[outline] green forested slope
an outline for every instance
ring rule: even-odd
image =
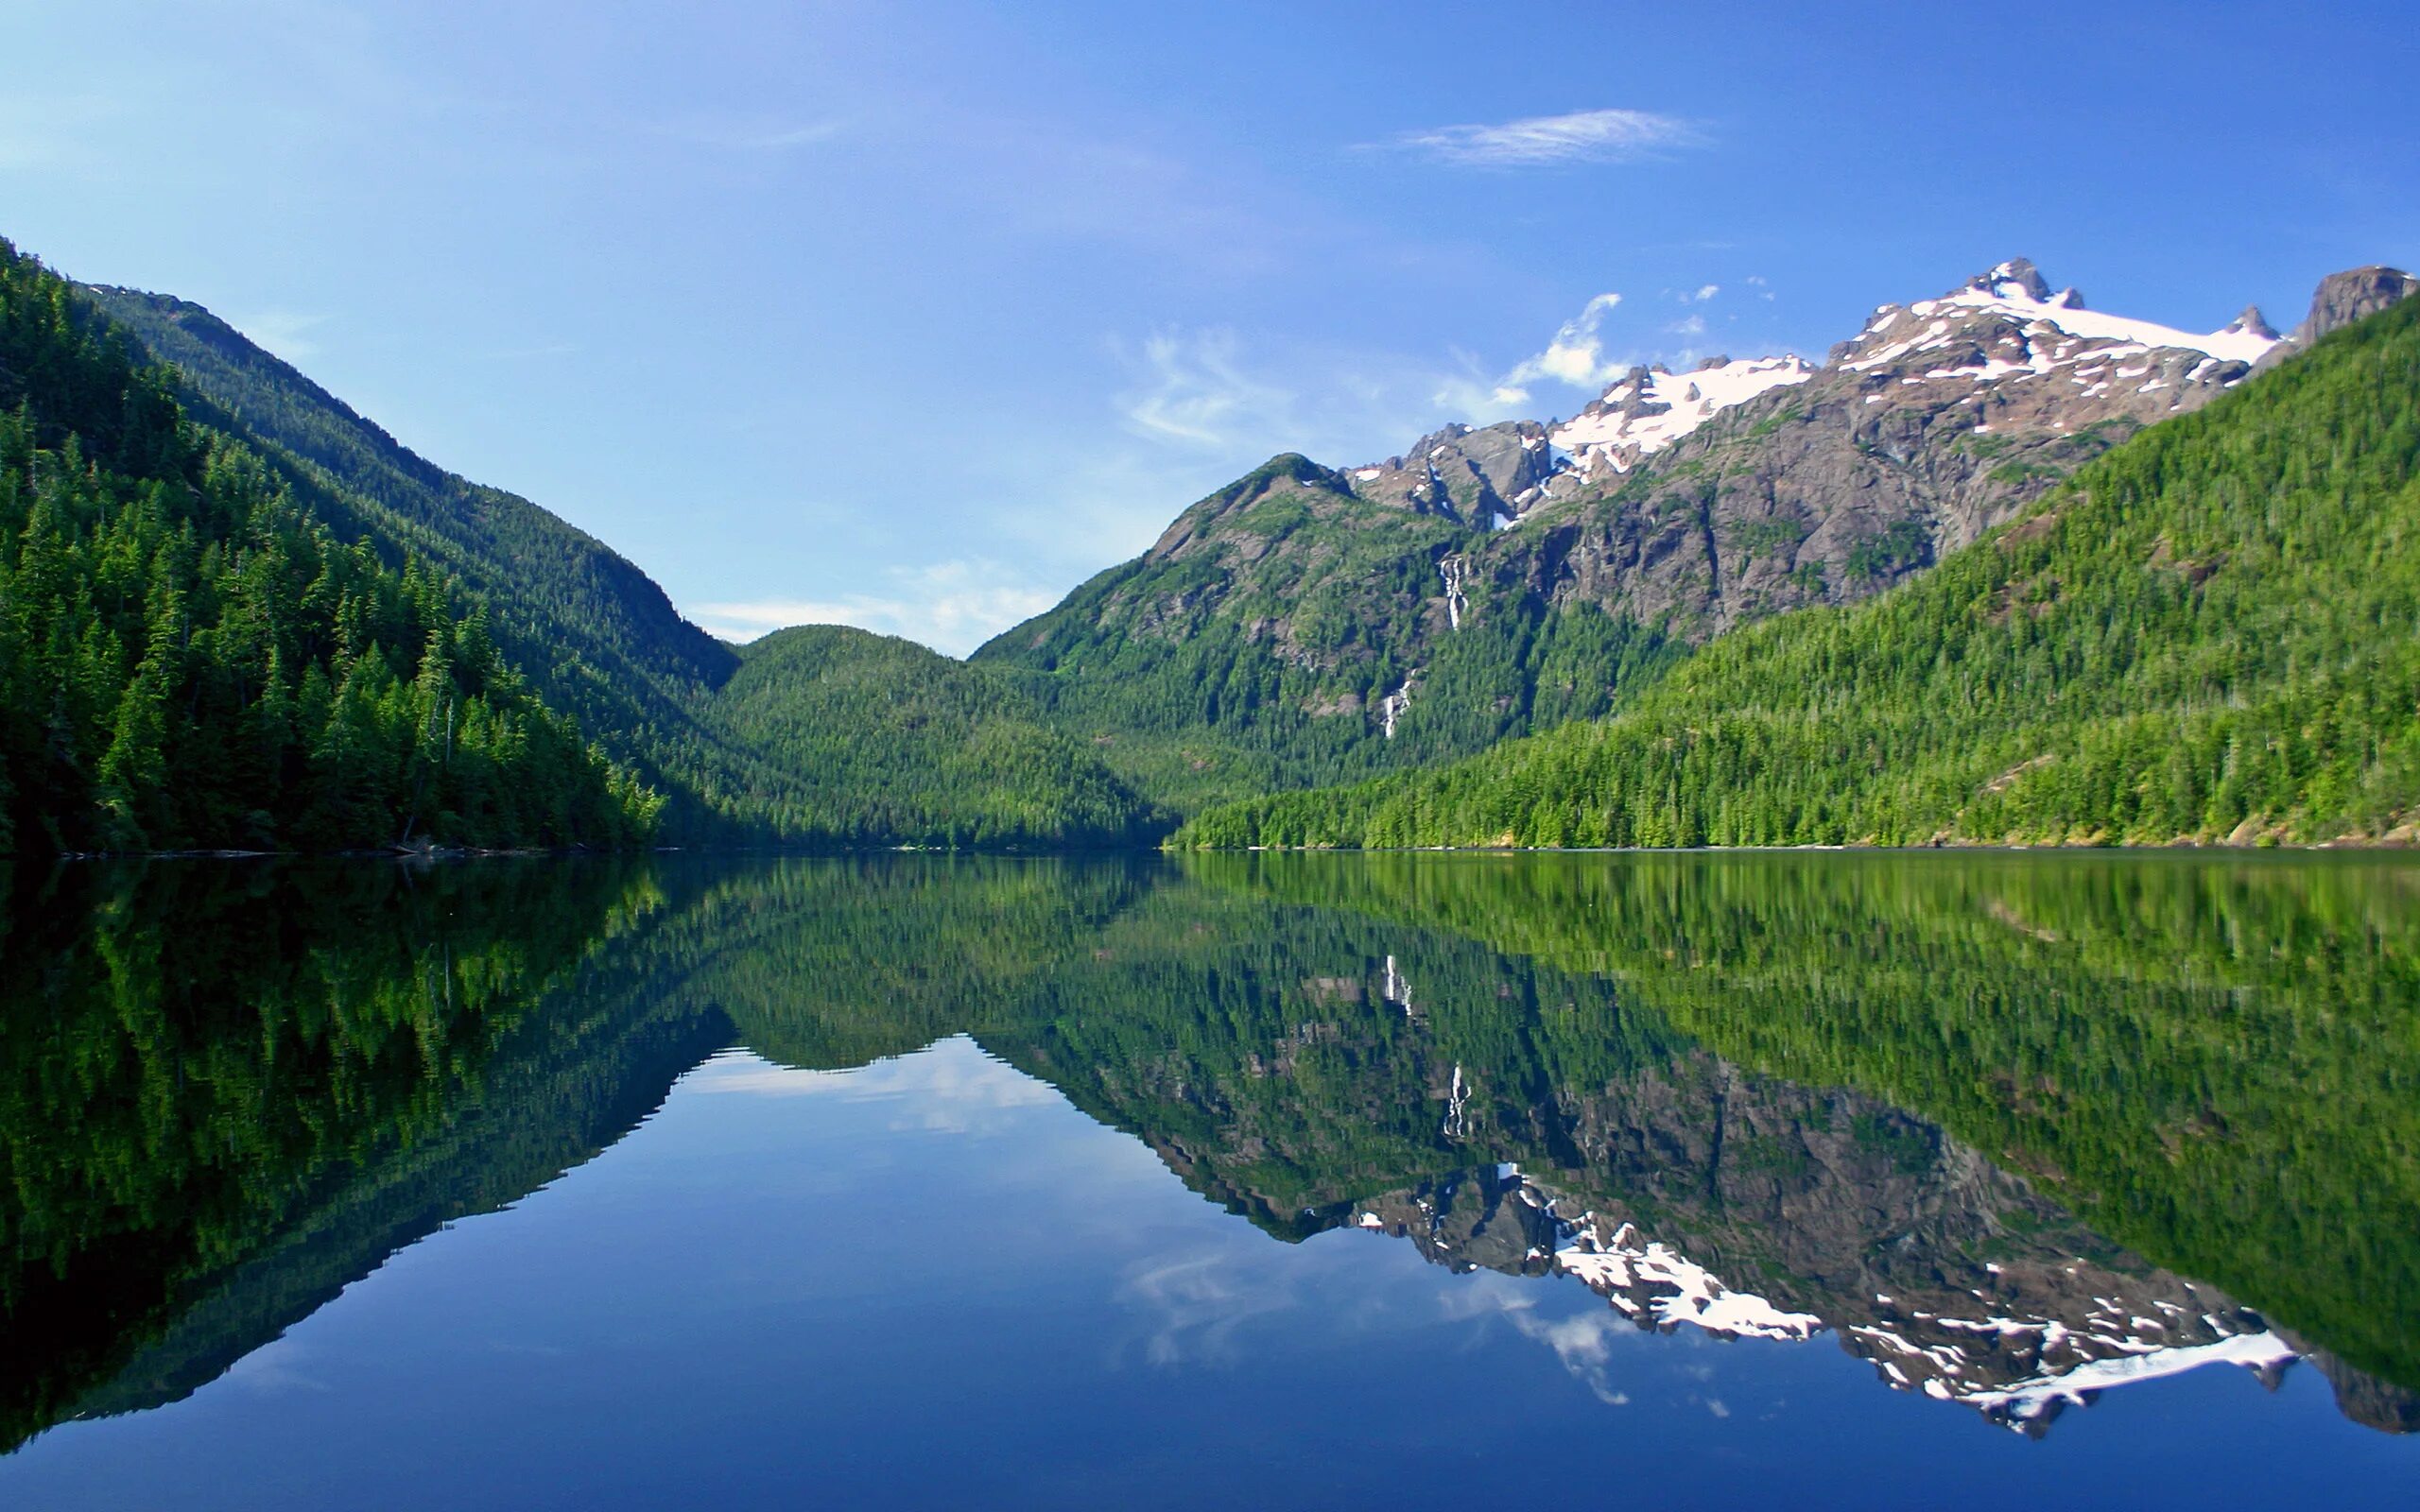
[[[2034,511],[1892,593],[1851,609],[1805,610],[1719,640],[1617,717],[1506,745],[1466,763],[1348,788],[1264,799],[1202,815],[1178,836],[1186,846],[1616,845],[2322,840],[2410,834],[2420,800],[2420,303],[2410,301],[2344,329],[2203,410],[2152,428],[2084,469]]]
[[[769,814],[784,836],[804,843],[979,847],[1141,843],[1158,833],[1150,809],[1085,747],[1045,726],[1039,710],[991,669],[969,666],[909,642],[844,627],[816,626],[781,630],[743,648],[740,668],[717,696],[717,713],[729,729],[797,779],[800,785]]]
[[[66,1415],[120,1411],[182,1397],[441,1222],[510,1203],[620,1135],[677,1074],[730,1034],[648,978],[614,972],[606,945],[643,930],[664,900],[637,862],[592,857],[575,863],[496,861],[424,869],[320,863],[73,868],[25,878],[0,863],[0,1001],[20,1011],[0,1015],[0,1450]],[[640,1086],[616,1091],[637,1062]]]
[[[659,586],[613,550],[528,501],[446,472],[401,446],[382,429],[200,307],[171,297],[109,287],[78,286],[81,297],[129,332],[149,355],[173,369],[181,398],[201,418],[244,439],[284,478],[304,509],[348,541],[367,536],[390,562],[409,553],[451,574],[490,606],[497,645],[548,702],[573,715],[617,758],[637,767],[672,799],[664,822],[668,837],[689,841],[765,836],[764,810],[789,787],[786,777],[715,729],[706,706],[738,663],[734,649],[681,618]]]
[[[830,627],[787,632],[739,651],[683,620],[658,585],[612,550],[528,501],[441,471],[199,306],[165,296],[88,286],[79,292],[173,369],[184,401],[256,448],[307,512],[347,540],[364,536],[390,561],[411,555],[453,574],[488,606],[494,643],[544,697],[667,795],[664,836],[676,842],[808,847],[1093,845],[1148,840],[1167,828],[1082,747],[1047,732],[1032,701],[996,676],[975,673],[923,649]]]
[[[1150,553],[1089,579],[1059,605],[977,650],[975,662],[1016,670],[1060,729],[1099,744],[1107,764],[1147,795],[1183,813],[1275,789],[1338,782],[1469,755],[1509,736],[1606,712],[1617,696],[1654,679],[1682,652],[1660,633],[1585,603],[1559,607],[1512,594],[1447,634],[1439,563],[1485,541],[1485,528],[1357,498],[1341,476],[1297,455],[1283,455],[1188,508]],[[1401,698],[1400,717],[1389,723],[1379,708],[1392,696]]]
[[[417,838],[486,845],[628,845],[650,835],[659,800],[581,742],[574,725],[544,707],[497,653],[485,614],[459,615],[448,579],[416,559],[395,569],[306,516],[259,456],[225,434],[187,421],[159,369],[136,367],[121,335],[79,306],[63,281],[0,241],[0,850],[257,847],[347,849]]]

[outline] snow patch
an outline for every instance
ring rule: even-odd
[[[1711,1332],[1735,1336],[1806,1340],[1824,1325],[1816,1314],[1789,1312],[1754,1294],[1731,1290],[1713,1274],[1660,1242],[1642,1242],[1634,1226],[1625,1222],[1610,1238],[1600,1237],[1592,1214],[1576,1225],[1568,1242],[1556,1248],[1556,1266],[1621,1303],[1622,1294],[1635,1287],[1669,1287],[1672,1294],[1653,1297],[1645,1305],[1659,1327],[1691,1323]]]
[[[1680,375],[1652,370],[1637,381],[1627,379],[1610,387],[1595,405],[1549,433],[1552,444],[1576,455],[1583,467],[1592,468],[1601,460],[1617,472],[1627,472],[1639,458],[1664,449],[1694,431],[1721,410],[1737,406],[1774,388],[1806,382],[1818,370],[1803,359],[1790,355],[1728,363]]]
[[[2111,1359],[2090,1361],[2059,1374],[2035,1376],[2001,1388],[1962,1394],[1958,1399],[1996,1417],[2006,1417],[2016,1425],[2040,1417],[2057,1403],[2083,1404],[2087,1393],[2177,1375],[2213,1364],[2233,1364],[2255,1369],[2274,1368],[2299,1358],[2298,1352],[2273,1332],[2227,1337],[2209,1344],[2158,1349]]]

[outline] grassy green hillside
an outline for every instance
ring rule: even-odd
[[[1854,608],[1789,614],[1716,642],[1615,718],[1512,743],[1462,763],[1339,789],[1266,798],[1201,815],[1177,836],[1179,846],[1635,846],[2325,840],[2411,836],[2420,802],[2420,301],[2358,322],[2199,412],[2155,426],[2087,467],[2031,512],[1895,592]]]
[[[810,626],[779,631],[742,648],[740,668],[717,696],[717,714],[731,730],[798,779],[798,788],[769,815],[785,837],[808,843],[853,845],[877,843],[962,848],[1143,844],[1167,827],[1088,747],[1046,727],[1038,708],[991,669],[969,666],[916,644],[844,627]]]

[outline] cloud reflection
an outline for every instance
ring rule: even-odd
[[[1144,1357],[1154,1366],[1172,1366],[1189,1364],[1232,1364],[1238,1356],[1235,1335],[1250,1320],[1299,1307],[1300,1297],[1268,1266],[1240,1263],[1236,1256],[1220,1254],[1148,1260],[1131,1271],[1116,1296],[1151,1319],[1142,1342]]]
[[[1634,1327],[1607,1310],[1595,1308],[1560,1318],[1541,1314],[1536,1284],[1524,1285],[1502,1276],[1479,1275],[1469,1287],[1441,1295],[1440,1300],[1449,1318],[1500,1318],[1526,1338],[1549,1347],[1564,1368],[1607,1405],[1628,1405],[1630,1397],[1611,1384],[1607,1372],[1616,1337],[1636,1337]]]

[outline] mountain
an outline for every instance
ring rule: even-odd
[[[489,607],[496,644],[549,702],[576,717],[585,732],[667,794],[666,837],[684,840],[746,838],[764,831],[766,809],[789,792],[786,775],[714,728],[706,705],[739,664],[735,650],[682,619],[657,584],[601,543],[525,499],[449,473],[401,446],[385,431],[199,305],[167,296],[97,285],[80,285],[83,301],[127,332],[147,356],[172,370],[182,402],[268,459],[307,511],[346,541],[368,538],[389,563],[415,557],[448,572]]]
[[[743,653],[691,627],[636,566],[528,501],[442,471],[196,304],[120,288],[79,288],[85,305],[173,373],[177,401],[257,457],[303,519],[398,573],[412,563],[456,582],[504,664],[615,763],[665,796],[661,834],[685,844],[1045,846],[1131,842],[1224,801],[1437,765],[1631,706],[1706,644],[1785,611],[1847,606],[1908,579],[2030,508],[2062,479],[2148,426],[2186,414],[2411,291],[2411,276],[2380,266],[2332,276],[2292,334],[2280,337],[2256,309],[2205,335],[2100,313],[2016,259],[1934,299],[1881,307],[1819,364],[1791,354],[1630,371],[1570,420],[1443,427],[1398,456],[1341,471],[1285,455],[1185,510],[1144,556],[1102,574],[955,670],[872,637],[824,633]]]
[[[1283,456],[1185,511],[1145,556],[1087,582],[1055,609],[983,646],[977,659],[1022,668],[1068,730],[1106,741],[1112,764],[1154,796],[1187,809],[1208,799],[1419,765],[1614,710],[1706,640],[1785,610],[1858,601],[1907,578],[2022,511],[2066,475],[2148,425],[2197,409],[2249,377],[2256,366],[2395,297],[2411,281],[2384,268],[2329,278],[2295,337],[2280,338],[2256,309],[2205,335],[2097,312],[2021,259],[2001,264],[1936,299],[1883,306],[1819,365],[1794,356],[1707,361],[1689,373],[1633,369],[1569,421],[1447,427],[1398,457],[1340,472]]]
[[[2406,300],[2324,335],[2237,391],[2116,447],[2028,511],[1896,591],[1859,605],[1779,617],[1715,642],[1616,717],[1510,744],[1457,765],[1320,793],[1281,795],[1201,816],[1178,839],[1189,845],[1611,845],[2408,840],[2420,816],[2420,301]],[[2121,371],[2150,381],[2142,356]]]
[[[260,455],[307,515],[341,541],[367,540],[390,566],[418,560],[450,576],[479,606],[498,651],[549,704],[573,715],[583,733],[666,795],[662,833],[673,842],[822,847],[1143,843],[1167,827],[1084,748],[1040,729],[1031,700],[1004,679],[878,637],[825,628],[791,631],[740,651],[683,619],[660,587],[610,548],[526,499],[450,473],[406,449],[372,421],[196,303],[130,289],[84,284],[78,297],[171,372],[182,402]]]
[[[1140,846],[1165,832],[1166,826],[1089,748],[1045,726],[1041,712],[995,672],[949,659],[916,644],[845,627],[816,626],[779,630],[742,648],[740,666],[716,699],[717,718],[801,782],[799,808],[771,816],[786,838],[810,844],[890,843],[950,848]]]
[[[160,372],[134,363],[120,331],[78,306],[65,282],[0,241],[0,853],[160,849],[362,849],[412,840],[494,846],[633,846],[651,836],[660,800],[582,742],[574,725],[536,697],[495,647],[485,610],[464,605],[458,581],[421,559],[393,563],[342,542],[240,438],[186,416]]]

